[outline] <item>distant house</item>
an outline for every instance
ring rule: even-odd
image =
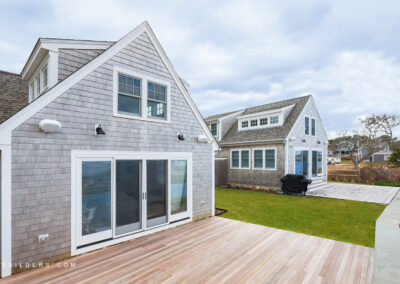
[[[247,187],[258,186],[278,189],[281,185],[280,178],[289,173],[303,174],[310,178],[323,181],[327,181],[327,152],[328,140],[312,95],[297,98],[254,107],[232,112],[209,116],[205,120],[212,133],[219,143],[220,151],[216,157],[228,159],[227,183],[233,186],[240,186]]]
[[[388,161],[389,157],[391,156],[392,152],[389,145],[388,145],[381,149],[380,151],[376,152],[371,155],[371,161],[374,162],[384,162]]]
[[[139,237],[213,215],[214,211],[214,155],[217,145],[187,89],[187,85],[176,72],[148,23],[144,22],[117,42],[39,38],[20,75],[0,71],[0,172],[1,206],[0,255],[2,277],[47,261],[54,261]]]

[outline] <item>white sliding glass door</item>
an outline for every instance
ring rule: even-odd
[[[119,152],[115,154],[90,151],[75,158],[74,164],[76,169],[72,179],[75,186],[74,201],[72,211],[76,213],[75,230],[76,246],[80,247],[149,230],[181,220],[191,218],[192,203],[191,198],[192,183],[191,153],[147,153],[133,152],[123,153]]]
[[[79,186],[78,203],[79,208],[78,213],[78,230],[79,241],[80,245],[101,241],[112,237],[112,224],[111,220],[112,204],[112,160],[94,159],[81,161],[77,164],[81,173]]]

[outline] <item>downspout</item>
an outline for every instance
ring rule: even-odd
[[[288,173],[288,157],[289,139],[286,137],[285,141],[284,139],[285,151],[285,175],[289,174]]]

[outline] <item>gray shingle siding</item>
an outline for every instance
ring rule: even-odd
[[[142,35],[127,47],[95,70],[17,128],[12,133],[12,262],[35,262],[69,256],[71,241],[71,150],[161,151],[193,152],[193,213],[194,219],[202,218],[211,215],[212,197],[212,144],[196,143],[196,137],[204,132],[162,61],[146,35]],[[131,69],[136,72],[167,80],[171,83],[171,124],[164,124],[113,117],[113,69],[113,65]],[[66,66],[75,66],[87,63],[88,58],[82,58],[64,50],[59,71],[62,76],[66,75]],[[58,133],[46,134],[38,130],[39,121],[46,118],[59,120],[62,124],[62,130]],[[93,136],[95,123],[101,123],[107,135],[101,136]],[[49,233],[49,240],[42,244],[38,244],[38,235]],[[176,133],[181,131],[185,134],[186,140],[179,142],[176,138]],[[200,204],[205,200],[205,205]]]

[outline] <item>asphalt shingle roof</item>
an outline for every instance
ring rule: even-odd
[[[293,108],[287,117],[283,125],[279,127],[259,129],[253,130],[242,131],[238,131],[238,121],[236,121],[226,134],[221,140],[220,144],[231,143],[249,142],[269,140],[278,139],[285,139],[294,125],[298,117],[302,111],[311,96],[311,95],[301,97],[278,102],[263,105],[245,109],[242,115],[244,115],[256,113],[286,107],[294,104]]]
[[[12,116],[29,103],[28,87],[28,83],[22,79],[22,77],[18,74],[11,73],[4,71],[0,71],[0,124]]]

